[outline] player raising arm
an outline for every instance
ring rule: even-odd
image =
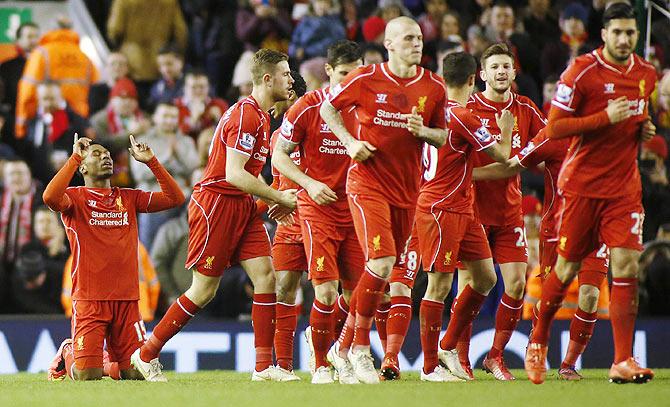
[[[112,187],[110,180],[113,173],[113,163],[109,150],[87,138],[80,138],[75,134],[73,154],[47,186],[43,195],[44,202],[53,210],[61,213],[73,255],[72,274],[72,296],[73,302],[72,339],[66,339],[60,348],[53,367],[49,369],[49,379],[64,378],[63,370],[74,380],[99,380],[103,374],[103,348],[105,340],[110,363],[118,363],[121,379],[142,379],[141,375],[131,367],[130,358],[132,353],[143,344],[145,332],[138,306],[139,294],[137,212],[155,212],[176,207],[184,203],[184,196],[176,182],[160,164],[149,147],[130,136],[130,153],[134,159],[147,165],[157,178],[161,191],[156,193],[124,188]],[[85,187],[67,187],[78,168],[85,181]]]
[[[186,267],[192,271],[192,285],[168,310],[143,347],[132,355],[132,363],[148,380],[165,381],[158,358],[159,353],[167,341],[179,332],[192,317],[214,297],[224,270],[232,264],[240,264],[249,276],[254,286],[252,313],[256,353],[256,366],[252,376],[253,381],[277,380],[272,358],[272,351],[275,328],[275,278],[270,255],[270,241],[262,220],[256,214],[256,205],[251,195],[256,195],[273,205],[278,204],[291,208],[296,206],[295,190],[277,191],[257,178],[269,153],[270,119],[267,111],[278,101],[287,99],[293,82],[286,55],[272,50],[262,49],[255,53],[251,66],[253,89],[251,95],[232,106],[220,120],[210,146],[210,157],[201,181],[195,185],[188,209],[189,237]]]

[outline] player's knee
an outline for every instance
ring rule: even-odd
[[[512,281],[505,281],[505,290],[506,294],[513,298],[518,299],[522,298],[524,293],[525,285],[525,278],[521,277],[522,278],[516,278]],[[492,284],[495,285],[495,282]]]
[[[396,297],[400,296],[405,297],[410,297],[411,295],[411,290],[408,286],[403,283],[397,282],[393,282],[391,283],[390,284],[390,296],[392,297]]]
[[[276,289],[277,301],[288,304],[294,304],[296,297],[296,291],[291,288],[281,284],[277,284]]]
[[[612,265],[612,275],[616,278],[638,278],[638,269],[639,253],[631,250],[613,250],[611,255]]]
[[[330,305],[334,304],[337,300],[339,294],[337,290],[338,285],[338,281],[329,281],[314,286],[315,296],[316,299],[323,304]]]
[[[259,292],[276,292],[276,281],[274,272],[269,272],[267,273],[257,274],[252,281],[254,287],[254,291],[258,293]]]
[[[367,266],[373,273],[379,277],[383,278],[387,278],[391,274],[393,266],[395,262],[395,257],[391,256],[376,259],[372,259],[368,261]]]
[[[83,381],[98,380],[102,379],[103,373],[102,369],[85,369],[81,370],[75,370],[73,373],[75,381]]]
[[[579,288],[579,308],[587,312],[591,313],[596,312],[600,293],[599,289],[591,285],[581,285]]]
[[[559,257],[555,267],[555,272],[560,281],[567,283],[571,282],[575,278],[581,267],[581,262],[571,262],[566,260]]]
[[[452,281],[451,274],[437,273],[429,273],[428,277],[428,284],[426,289],[425,298],[429,300],[441,302],[445,300],[451,289],[451,283]]]

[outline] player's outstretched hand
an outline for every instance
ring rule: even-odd
[[[128,149],[130,153],[134,159],[140,162],[146,163],[154,157],[154,154],[151,148],[145,143],[137,143],[133,135],[129,135],[130,143],[130,148]]]
[[[376,149],[373,145],[366,141],[356,140],[352,140],[346,147],[349,156],[355,161],[362,162],[373,156]]]
[[[276,222],[280,225],[285,226],[290,226],[295,224],[293,214],[294,210],[283,206],[278,204],[274,204],[268,208],[268,217]]]
[[[327,185],[321,182],[315,180],[309,184],[305,188],[309,195],[312,200],[319,205],[327,205],[337,201],[338,198],[335,192],[330,189]]]
[[[288,190],[279,191],[280,195],[280,199],[276,203],[280,205],[292,210],[296,208],[297,204],[297,189],[286,189]]]
[[[645,142],[649,141],[653,138],[656,133],[656,127],[653,123],[649,117],[642,125],[641,129],[641,133],[640,136],[642,141]]]
[[[415,136],[420,136],[424,128],[423,117],[418,114],[417,106],[414,106],[410,114],[404,115],[407,120],[407,127],[410,132]]]
[[[92,140],[86,137],[79,138],[78,132],[74,134],[73,154],[77,154],[83,158],[85,154],[92,141]]]
[[[609,120],[611,124],[615,124],[627,119],[633,114],[633,111],[630,109],[628,100],[626,96],[622,96],[609,102],[608,106],[606,110]]]
[[[512,134],[515,119],[511,111],[507,110],[503,110],[500,114],[496,113],[495,116],[497,125],[501,131],[501,136],[506,137],[511,137],[511,132]]]

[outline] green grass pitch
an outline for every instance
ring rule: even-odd
[[[368,407],[380,406],[423,407],[515,406],[524,407],[566,406],[613,407],[634,406],[670,406],[670,369],[658,369],[654,381],[643,385],[630,384],[622,385],[611,384],[606,381],[607,370],[584,370],[585,379],[580,382],[557,381],[554,370],[544,385],[536,386],[525,379],[524,371],[516,370],[512,373],[521,379],[514,383],[497,382],[479,370],[473,383],[421,383],[416,372],[405,373],[401,380],[373,385],[344,386],[338,384],[317,386],[309,384],[309,374],[301,374],[303,382],[283,383],[251,383],[249,374],[226,371],[210,371],[191,374],[176,374],[168,372],[169,383],[117,382],[107,379],[96,382],[47,382],[44,374],[0,375],[0,406],[90,406],[99,407],[122,406],[251,406],[274,407],[286,406],[297,407],[361,406]]]

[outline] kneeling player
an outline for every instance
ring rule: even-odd
[[[48,185],[43,195],[44,201],[52,210],[61,212],[73,255],[72,296],[73,301],[72,338],[64,341],[49,371],[49,379],[64,378],[63,370],[74,380],[94,380],[103,377],[103,346],[106,341],[109,362],[116,363],[122,379],[141,379],[143,375],[131,368],[130,357],[144,342],[145,329],[139,312],[138,244],[137,212],[155,212],[176,207],[183,203],[184,197],[176,182],[160,164],[147,144],[139,144],[130,136],[130,152],[134,159],[147,164],[156,177],[161,187],[161,192],[157,193],[111,187],[110,179],[113,173],[113,162],[108,150],[86,138],[78,139],[75,134],[74,153]],[[67,187],[78,168],[85,179],[85,187]]]

